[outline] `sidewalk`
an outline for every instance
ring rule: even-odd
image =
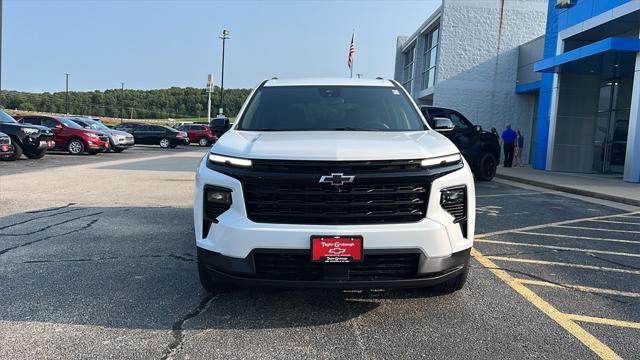
[[[574,194],[592,197],[636,206],[640,206],[640,184],[622,182],[622,175],[584,174],[556,172],[551,172],[540,170],[536,170],[529,167],[505,168],[500,166],[495,177],[499,178]]]

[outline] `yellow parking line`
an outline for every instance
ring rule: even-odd
[[[636,329],[640,329],[640,323],[636,322],[623,321],[611,319],[586,316],[573,314],[565,314],[566,317],[571,320],[591,323],[607,325],[632,328]]]
[[[523,284],[528,285],[532,285],[549,287],[567,289],[575,290],[583,292],[602,294],[621,296],[630,297],[640,297],[640,293],[621,291],[616,290],[599,288],[589,287],[579,285],[565,284],[558,284],[545,281],[528,279],[517,279],[517,281]]]
[[[566,316],[525,286],[519,282],[505,271],[501,269],[494,263],[475,249],[472,249],[472,256],[518,293],[537,308],[557,323],[568,332],[575,337],[597,355],[604,359],[622,359],[618,354],[580,326]]]
[[[627,233],[640,234],[640,231],[624,230],[611,229],[601,228],[583,227],[579,226],[557,225],[554,225],[553,227],[562,228],[572,229],[583,230],[597,231],[614,232]]]
[[[594,222],[611,223],[616,224],[635,225],[640,225],[640,223],[629,222],[617,221],[608,220],[598,219],[590,219],[588,220],[583,220],[586,221]]]
[[[495,240],[483,239],[477,239],[474,241],[481,243],[487,243],[508,245],[515,246],[542,248],[558,250],[567,251],[571,251],[588,253],[601,254],[620,256],[633,257],[640,257],[640,254],[630,253],[617,252],[601,250],[587,249],[568,247],[545,245],[526,243],[512,242]]]
[[[596,221],[596,220],[609,218],[614,216],[629,215],[633,215],[640,214],[640,212],[632,212],[628,213],[614,215],[609,215],[592,217],[576,219],[550,223],[536,225],[513,229],[502,230],[488,233],[480,234],[476,234],[475,238],[489,237],[494,235],[498,235],[508,233],[515,231],[525,231],[543,228],[551,226],[569,224],[586,221]]]
[[[514,231],[514,233],[521,234],[552,237],[581,239],[584,240],[603,241],[623,243],[640,244],[640,241],[628,240],[618,239],[602,238],[590,237],[578,236],[559,234],[546,233],[542,233],[522,231]]]
[[[640,275],[640,270],[636,270],[613,268],[578,264],[548,261],[531,259],[515,258],[499,256],[488,256],[486,257],[492,260],[525,263],[539,265],[545,265],[567,267],[603,271],[616,272],[629,274]]]

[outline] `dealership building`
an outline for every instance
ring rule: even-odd
[[[525,160],[529,160],[536,169],[568,172],[618,174],[627,182],[640,182],[640,0],[443,0],[442,4],[412,36],[398,38],[396,57],[395,78],[404,85],[418,103],[454,108],[485,128],[496,127],[500,132],[508,123],[521,130],[525,138]]]

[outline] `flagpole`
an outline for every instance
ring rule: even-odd
[[[353,78],[353,71],[355,59],[355,50],[352,57],[350,72],[350,78]],[[352,34],[352,42],[353,44],[354,40],[355,29],[353,29]]]

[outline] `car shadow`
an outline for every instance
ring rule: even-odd
[[[61,207],[20,213],[0,218],[0,304],[0,321],[90,325],[117,328],[172,330],[179,319],[199,308],[203,301],[211,303],[199,313],[197,328],[280,328],[325,325],[348,321],[378,308],[385,299],[429,297],[435,295],[425,290],[373,290],[359,291],[251,288],[237,288],[211,295],[202,290],[198,280],[192,220],[192,209],[165,207],[81,207],[71,204]]]

